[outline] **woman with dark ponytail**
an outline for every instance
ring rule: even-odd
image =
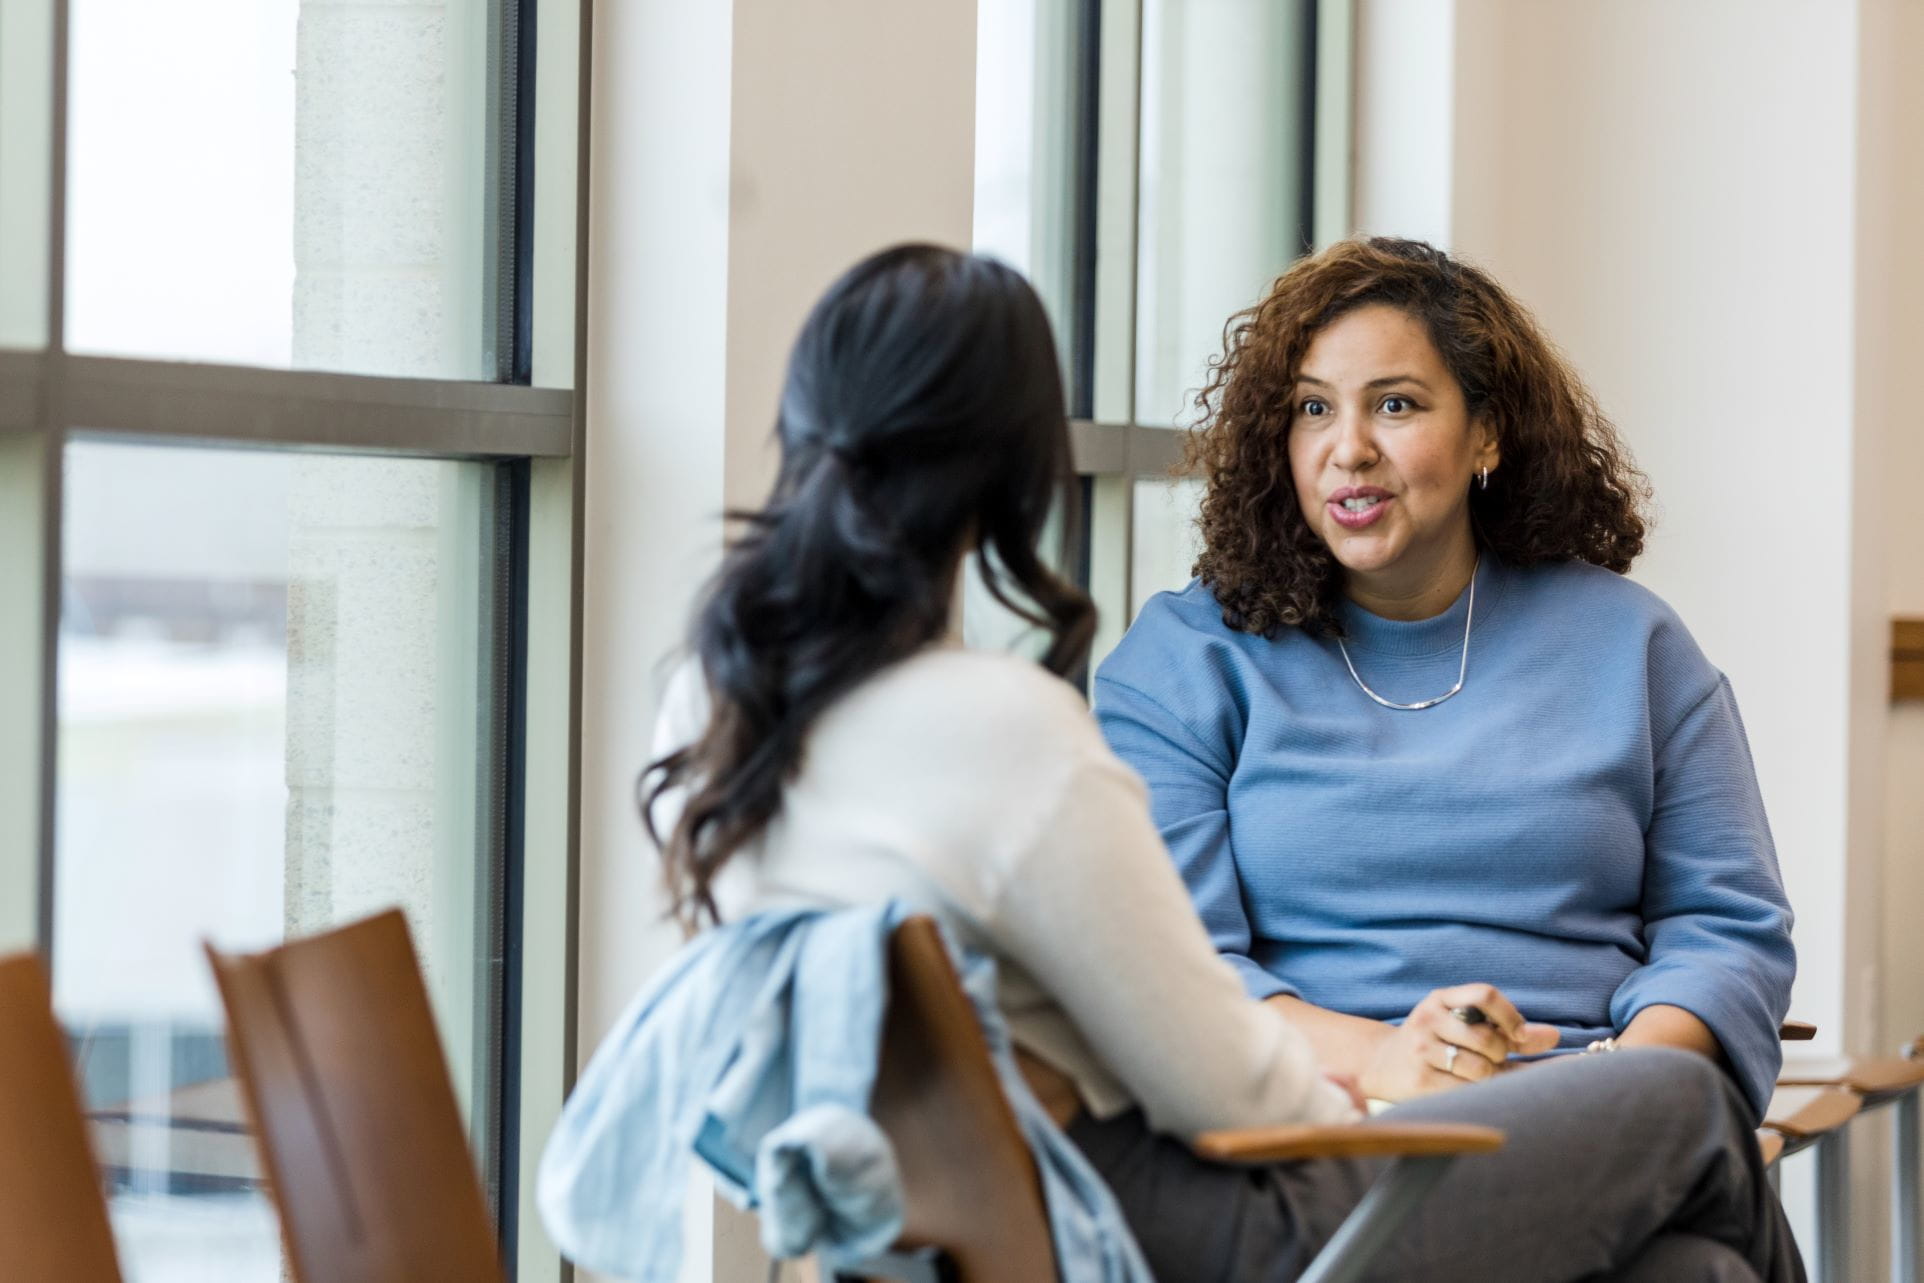
[[[816,306],[794,349],[776,429],[783,455],[774,494],[764,510],[733,514],[749,528],[728,554],[695,622],[693,641],[711,701],[709,724],[696,742],[657,761],[644,779],[644,817],[664,852],[676,913],[688,927],[716,914],[709,884],[717,870],[772,819],[801,757],[804,735],[827,705],[865,679],[942,638],[949,628],[960,561],[971,550],[995,599],[1051,635],[1043,667],[1062,676],[1085,658],[1096,618],[1089,598],[1043,563],[1037,547],[1052,506],[1075,502],[1062,393],[1046,314],[1023,278],[999,264],[919,244],[878,253],[846,274]],[[682,788],[690,794],[671,830],[655,831],[653,801]]]
[[[1051,510],[1075,501],[1058,361],[1042,306],[1018,273],[991,261],[928,246],[902,246],[870,257],[835,283],[809,316],[793,352],[776,427],[783,455],[773,497],[746,524],[698,609],[689,659],[671,683],[640,801],[664,857],[675,913],[690,930],[770,907],[869,905],[892,897],[938,917],[956,941],[996,959],[999,1001],[1026,1075],[1113,1191],[1158,1278],[1234,1282],[1294,1279],[1375,1177],[1377,1161],[1324,1161],[1241,1169],[1198,1162],[1183,1143],[1207,1129],[1354,1119],[1357,1097],[1322,1073],[1311,1045],[1275,1008],[1251,1001],[1204,931],[1152,821],[1142,781],[1111,753],[1068,675],[1082,664],[1094,626],[1092,605],[1037,552]],[[1580,1278],[1668,1262],[1713,1266],[1689,1277],[1801,1278],[1735,1091],[1708,1060],[1652,1049],[1523,1073],[1399,1107],[1400,1117],[1494,1123],[1511,1133],[1505,1152],[1460,1162],[1378,1262],[1385,1278]],[[958,575],[972,557],[992,594],[1046,635],[1043,662],[961,648],[953,622]]]

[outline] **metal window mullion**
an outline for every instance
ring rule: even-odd
[[[493,521],[491,631],[486,718],[486,875],[490,884],[485,931],[488,1024],[484,1054],[495,1079],[486,1099],[491,1113],[483,1162],[504,1260],[515,1278],[521,1198],[519,1175],[525,1156],[520,1142],[523,982],[521,967],[525,895],[525,822],[529,467],[524,461],[495,469],[496,494]]]
[[[47,357],[40,351],[0,350],[0,433],[38,432],[44,429],[46,420],[44,403]]]
[[[1301,0],[1302,22],[1300,73],[1301,79],[1298,107],[1300,113],[1297,130],[1298,207],[1297,251],[1301,256],[1313,253],[1316,247],[1315,226],[1319,203],[1317,186],[1322,171],[1318,163],[1318,106],[1321,99],[1320,78],[1320,0]]]
[[[48,217],[46,358],[39,381],[40,424],[44,434],[41,482],[42,534],[40,664],[39,845],[36,876],[37,944],[50,965],[55,953],[54,907],[58,722],[57,651],[61,609],[66,396],[59,374],[62,363],[65,312],[70,14],[70,0],[53,0],[50,89],[52,100]]]
[[[508,830],[520,844],[519,939],[511,980],[521,986],[510,1008],[520,1021],[510,1032],[521,1048],[508,1105],[515,1110],[510,1128],[518,1148],[514,1172],[504,1172],[503,1195],[520,1199],[507,1266],[509,1278],[524,1283],[571,1283],[575,1272],[550,1243],[535,1207],[536,1159],[576,1078],[578,1036],[581,735],[587,358],[589,210],[594,0],[550,0],[536,10],[546,84],[558,88],[572,66],[572,102],[550,92],[541,98],[542,110],[574,110],[576,126],[568,154],[529,159],[533,182],[567,173],[572,154],[572,261],[548,263],[548,272],[568,272],[572,326],[565,374],[573,389],[568,457],[534,461],[526,468],[526,506],[521,527],[526,607],[520,632],[520,812]],[[549,314],[539,355],[545,368],[560,364],[559,306]],[[520,228],[531,251],[532,219]]]
[[[413,379],[92,356],[55,357],[48,380],[73,429],[211,444],[339,450],[361,453],[484,459],[567,456],[573,445],[574,392],[509,385]]]
[[[486,70],[487,100],[483,188],[485,200],[482,261],[484,367],[502,382],[517,382],[520,278],[521,84],[522,5],[519,0],[492,0],[487,6]]]
[[[1095,415],[1096,327],[1099,323],[1097,307],[1097,255],[1098,247],[1102,0],[1077,0],[1072,68],[1073,103],[1071,132],[1072,152],[1070,171],[1070,296],[1067,301],[1069,353],[1069,403],[1075,416]]]

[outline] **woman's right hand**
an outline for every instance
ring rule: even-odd
[[[1489,984],[1469,984],[1434,990],[1418,1003],[1401,1025],[1393,1027],[1379,1043],[1361,1078],[1361,1087],[1367,1096],[1396,1102],[1481,1081],[1499,1072],[1511,1054],[1531,1054],[1549,1051],[1559,1043],[1555,1027],[1526,1022],[1508,998]],[[1454,1009],[1473,1007],[1483,1011],[1486,1022],[1467,1023],[1453,1014]]]

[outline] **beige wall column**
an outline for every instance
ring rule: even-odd
[[[831,280],[858,259],[891,243],[914,239],[968,248],[973,219],[976,4],[972,0],[906,5],[886,0],[834,3],[829,0],[735,0],[729,237],[726,494],[730,506],[758,505],[773,480],[775,461],[770,436],[788,348],[812,301]]]
[[[1864,129],[1859,162],[1864,204],[1861,214],[1859,342],[1865,417],[1878,423],[1885,437],[1882,476],[1866,479],[1884,494],[1884,606],[1891,615],[1924,617],[1924,453],[1924,422],[1911,397],[1909,372],[1924,344],[1924,251],[1915,238],[1924,222],[1924,165],[1916,146],[1915,125],[1924,118],[1924,83],[1909,71],[1924,54],[1924,8],[1894,0],[1883,0],[1865,9],[1863,40],[1865,55]],[[1885,834],[1883,914],[1884,968],[1882,1040],[1890,1044],[1924,1034],[1924,933],[1917,926],[1924,899],[1924,702],[1897,703],[1889,709],[1883,766]]]
[[[903,6],[887,0],[737,0],[732,4],[653,0],[606,0],[596,5],[590,246],[588,428],[584,613],[579,1025],[584,1059],[679,938],[663,921],[657,866],[635,816],[633,782],[649,758],[655,703],[694,596],[720,555],[723,508],[762,500],[774,472],[768,441],[788,347],[809,304],[833,277],[866,252],[911,237],[967,246],[973,217],[974,0]],[[754,1278],[752,1245],[699,1198],[690,1200],[687,1280]]]
[[[1391,234],[1448,244],[1451,231],[1456,14],[1457,0],[1356,0],[1354,153],[1352,208],[1356,230],[1369,234]]]

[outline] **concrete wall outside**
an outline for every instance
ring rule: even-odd
[[[407,910],[464,1108],[486,1087],[489,1052],[477,1002],[484,973],[480,933],[492,889],[477,863],[483,692],[489,482],[484,468],[455,462],[307,455],[293,460],[285,513],[289,580],[285,914],[290,938],[399,903]],[[293,364],[389,375],[472,378],[484,375],[481,299],[487,5],[483,0],[429,0],[379,5],[301,0],[295,46],[292,356]]]
[[[485,219],[486,15],[486,0],[427,0],[373,5],[345,0],[302,0],[296,45],[294,363],[299,366],[425,377],[492,378],[483,365],[483,231]]]

